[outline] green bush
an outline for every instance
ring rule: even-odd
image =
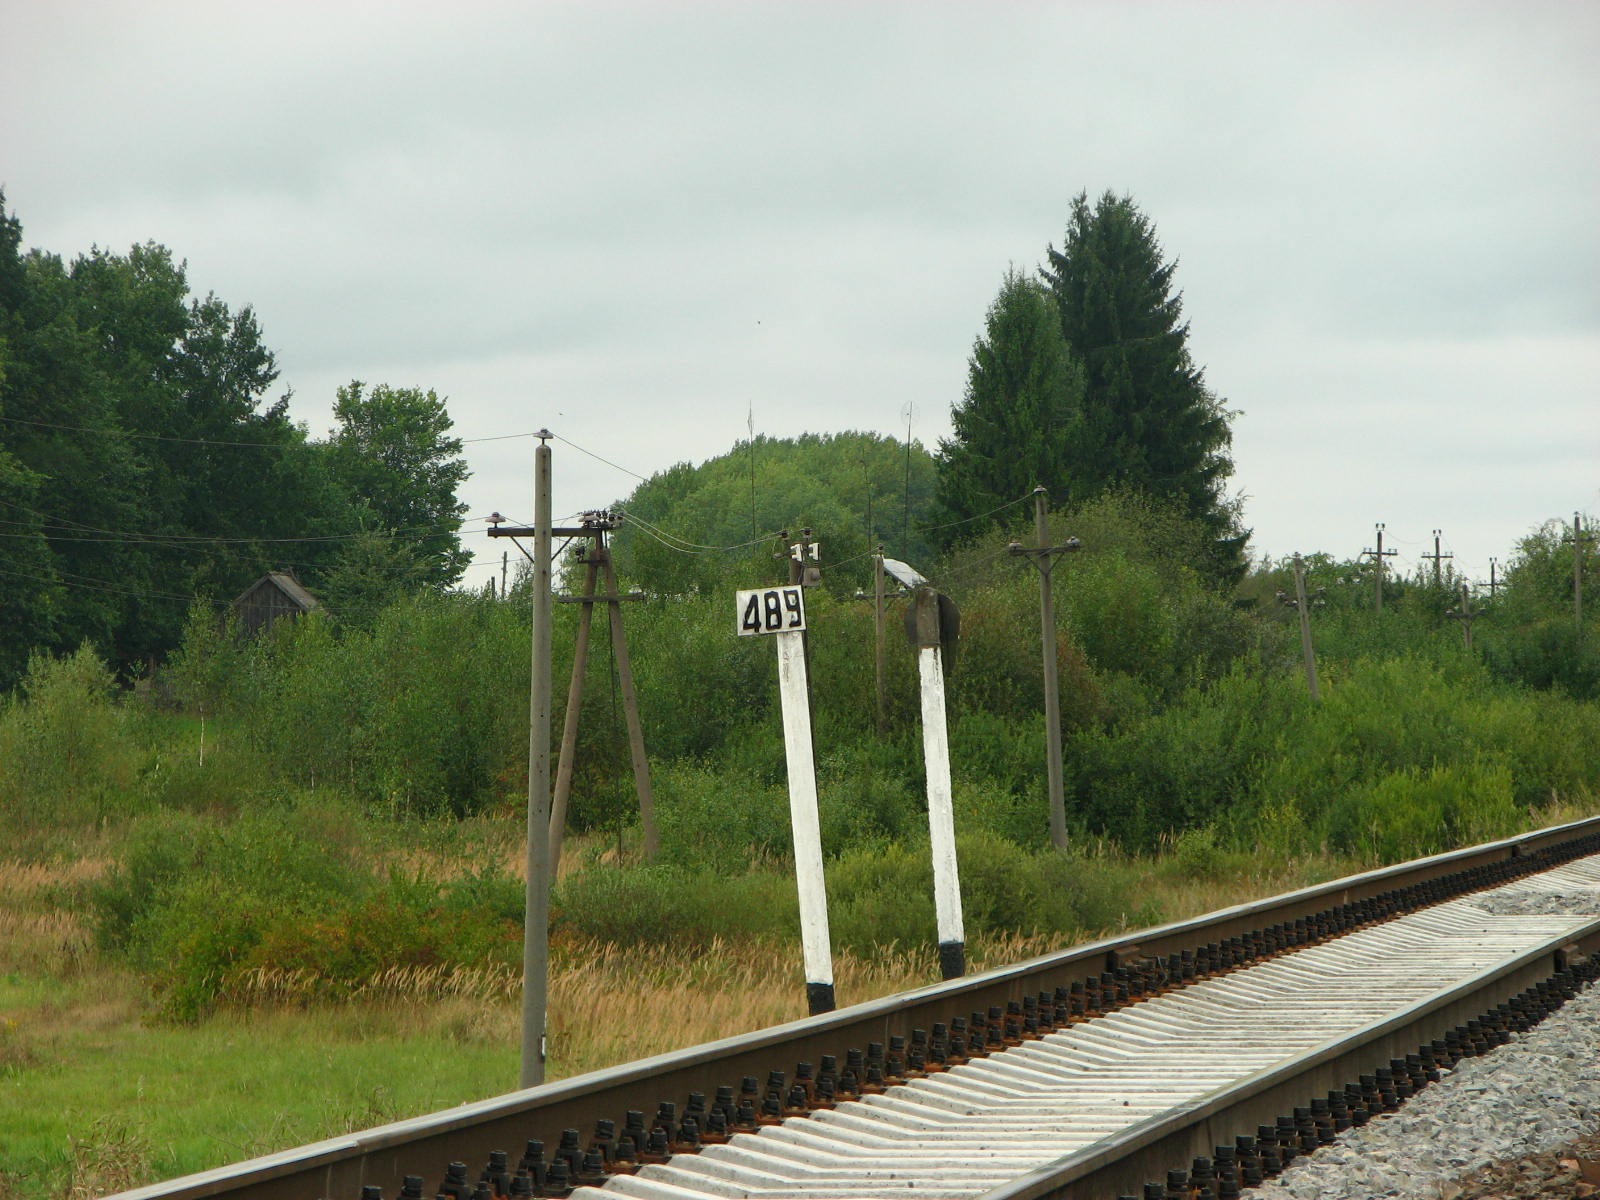
[[[469,815],[526,790],[528,637],[520,609],[479,596],[419,594],[384,608],[366,628],[341,628],[319,615],[277,624],[253,641],[228,692],[230,717],[276,776],[299,787],[336,786],[372,809],[395,815]]]
[[[1487,658],[1496,675],[1503,680],[1536,688],[1561,691],[1574,699],[1592,701],[1600,698],[1600,633],[1594,627],[1580,630],[1571,615],[1547,618],[1507,629],[1489,628],[1482,636]]]
[[[0,823],[12,831],[34,833],[40,829],[132,815],[139,795],[136,783],[142,755],[129,729],[111,671],[87,644],[73,654],[59,659],[40,654],[32,655],[19,691],[0,705]]]
[[[344,997],[391,968],[413,966],[480,966],[520,962],[523,915],[522,882],[491,865],[448,881],[383,866],[386,854],[372,827],[355,811],[325,795],[311,795],[245,812],[231,822],[193,813],[156,813],[133,826],[118,864],[89,897],[101,946],[123,955],[150,979],[162,1015],[178,1021],[194,1021],[233,995],[249,995],[252,974],[294,975],[301,994]]]
[[[957,778],[953,787],[956,826],[959,834],[994,836],[1030,850],[1043,849],[1049,842],[1049,810],[1043,761],[1038,766],[1038,776],[1022,791],[1001,786],[992,780]]]
[[[830,934],[835,947],[865,952],[877,946],[898,945],[904,947],[936,944],[936,931],[931,862],[926,837],[904,841],[854,847],[830,863],[827,870]]]
[[[1329,844],[1341,852],[1356,854],[1381,862],[1395,862],[1509,835],[1517,829],[1520,813],[1515,803],[1510,775],[1504,768],[1467,765],[1399,771],[1351,790],[1330,807],[1323,820]]]
[[[707,596],[685,596],[628,606],[624,614],[648,751],[657,759],[702,758],[719,753],[727,742],[746,738],[753,729],[776,721],[776,670],[770,638],[739,638],[734,631],[731,594],[720,593]],[[598,610],[590,657],[607,673],[603,610]]]
[[[1276,759],[1310,717],[1311,705],[1301,683],[1291,676],[1260,674],[1238,665],[1207,687],[1188,690],[1172,707],[1124,721],[1110,730],[1081,731],[1070,739],[1066,751],[1074,793],[1070,812],[1075,822],[1132,850],[1153,850],[1163,836],[1208,825],[1239,806],[1256,790],[1262,762]]]
[[[717,940],[797,935],[798,903],[793,876],[767,870],[753,870],[738,874],[719,871],[690,871],[676,864],[627,866],[598,865],[564,876],[552,895],[552,933],[623,944],[649,943],[674,945],[689,949],[704,947]]]
[[[1138,892],[1132,872],[1117,869],[1113,864],[1053,850],[1028,851],[1003,838],[983,831],[957,834],[958,864],[965,935],[1055,932],[1084,934],[1131,924],[1149,924],[1161,919],[1158,909],[1128,902]],[[829,865],[830,930],[837,946],[863,950],[880,945],[932,945],[937,937],[931,863],[927,840],[858,847]]]
[[[91,889],[89,900],[96,936],[102,947],[115,951],[128,950],[136,936],[188,881],[195,878],[208,853],[217,827],[214,819],[191,812],[157,812],[133,824],[118,858],[103,881]]]
[[[1080,554],[1070,560],[1059,590],[1068,625],[1091,663],[1100,670],[1139,676],[1162,683],[1171,672],[1176,623],[1163,591],[1163,582],[1155,566],[1133,560],[1119,550]]]
[[[926,827],[925,806],[920,794],[920,752],[914,763],[909,760],[909,738],[882,743],[848,739],[842,735],[823,739],[827,749],[818,753],[819,820],[824,853],[834,855],[853,845],[906,836]]]
[[[670,765],[654,773],[653,787],[663,860],[680,866],[725,871],[740,871],[752,861],[788,855],[791,841],[787,789],[764,785],[732,774],[694,765]]]

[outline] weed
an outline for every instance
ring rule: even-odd
[[[93,1119],[87,1136],[70,1138],[70,1179],[66,1191],[66,1200],[89,1200],[115,1192],[120,1192],[154,1181],[151,1148],[147,1140],[126,1118],[108,1114]]]

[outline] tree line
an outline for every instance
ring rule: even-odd
[[[131,247],[124,255],[97,247],[69,262],[44,250],[23,251],[22,226],[0,194],[0,688],[19,679],[33,650],[61,654],[89,642],[125,671],[162,657],[178,644],[188,608],[196,598],[225,604],[267,570],[290,570],[333,606],[358,614],[411,587],[447,588],[458,580],[470,557],[459,544],[458,486],[468,473],[444,403],[434,392],[352,382],[337,391],[334,429],[322,440],[289,417],[290,394],[271,395],[279,373],[252,307],[234,309],[214,294],[191,296],[184,264],[155,242]]]
[[[1092,203],[1085,192],[1073,200],[1060,250],[1049,245],[1039,272],[1007,270],[970,355],[964,395],[952,405],[952,434],[930,455],[923,447],[872,434],[809,435],[785,445],[758,437],[696,467],[685,463],[655,475],[618,506],[656,527],[670,528],[702,554],[710,547],[736,548],[781,526],[810,525],[832,541],[831,560],[846,566],[845,583],[859,587],[872,548],[924,565],[1013,519],[1012,506],[1040,486],[1057,506],[1077,506],[1107,492],[1143,496],[1202,531],[1200,542],[1188,548],[1190,565],[1216,588],[1237,585],[1249,565],[1239,502],[1224,491],[1232,471],[1230,414],[1190,355],[1180,293],[1152,222],[1129,197],[1108,192]],[[674,548],[644,529],[619,538],[619,561],[674,588],[708,587],[718,572],[704,560],[690,568],[675,559]]]

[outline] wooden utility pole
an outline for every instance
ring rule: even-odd
[[[621,613],[621,602],[635,597],[621,596],[605,535],[619,524],[621,519],[606,511],[584,512],[579,528],[589,544],[581,550],[579,560],[586,568],[584,592],[576,597],[562,597],[563,601],[583,605],[579,620],[553,801],[551,825],[551,871],[558,869],[575,763],[579,716],[582,702],[594,605],[602,600],[608,604],[611,643],[621,689],[646,858],[653,861],[659,849],[659,836],[654,816],[653,795],[631,663]],[[603,595],[595,594],[602,572],[607,592]]]
[[[1453,559],[1453,553],[1441,553],[1441,530],[1433,529],[1434,553],[1430,555],[1426,554],[1419,556],[1425,559],[1431,559],[1433,563],[1433,585],[1436,589],[1442,586],[1441,564],[1443,559]]]
[[[1574,548],[1573,589],[1575,621],[1580,632],[1583,628],[1582,607],[1583,556],[1586,543],[1594,536],[1583,531],[1581,514],[1575,511],[1572,531],[1570,538]]]
[[[812,536],[812,530],[807,527],[800,529],[798,535],[792,539],[787,530],[780,531],[779,535],[786,548],[788,564],[788,580],[791,585],[810,587],[821,583],[821,574],[819,565],[820,542]]]
[[[578,627],[575,637],[572,669],[568,693],[551,810],[549,863],[552,879],[558,874],[562,844],[575,765],[575,752],[587,664],[595,591],[599,570],[599,560],[591,556],[585,559],[586,576]]]
[[[1039,572],[1041,591],[1041,626],[1047,738],[1047,772],[1052,846],[1061,851],[1067,848],[1062,762],[1059,704],[1059,690],[1056,661],[1056,630],[1051,587],[1051,572],[1059,555],[1079,550],[1082,544],[1074,537],[1058,547],[1049,545],[1048,514],[1048,492],[1041,486],[1034,489],[1037,547],[1028,548],[1014,541],[1007,548],[1013,556],[1026,557]]]
[[[1497,558],[1491,557],[1489,561],[1490,569],[1490,579],[1487,585],[1489,589],[1491,603],[1497,598],[1497,589],[1501,585],[1497,578]]]
[[[1309,618],[1309,603],[1305,582],[1303,558],[1297,551],[1292,559],[1296,593],[1293,600],[1279,592],[1279,601],[1298,610],[1305,671],[1310,697],[1314,703],[1320,703],[1320,692]]]
[[[1383,544],[1385,524],[1376,523],[1376,550],[1367,549],[1362,552],[1362,557],[1372,557],[1375,564],[1375,611],[1381,614],[1383,603],[1383,579],[1385,567],[1384,561],[1385,557],[1393,557],[1397,552],[1392,549],[1384,551]]]
[[[603,565],[608,593],[613,652],[618,672],[629,736],[630,752],[644,840],[644,852],[647,860],[654,860],[659,850],[659,838],[653,808],[653,797],[636,692],[622,619],[619,587],[611,554],[601,543],[596,547],[604,556]]]
[[[883,547],[879,545],[874,555],[875,684],[876,694],[876,730],[880,736],[887,732],[886,665],[886,623],[885,612],[886,588]]]
[[[520,1086],[532,1087],[544,1082],[548,983],[548,921],[551,872],[549,868],[551,665],[551,455],[548,430],[540,429],[535,468],[534,577],[527,826],[527,875],[525,905],[523,1011]]]
[[[1446,617],[1461,621],[1465,648],[1470,651],[1473,645],[1472,636],[1472,624],[1477,615],[1472,609],[1469,589],[1466,582],[1462,581],[1459,588],[1460,609],[1453,608],[1446,611]]]
[[[576,753],[579,714],[581,707],[594,605],[603,600],[607,605],[610,624],[611,645],[622,696],[646,859],[653,860],[659,851],[659,836],[654,816],[653,795],[636,692],[621,611],[622,601],[634,598],[621,595],[606,535],[620,524],[620,517],[604,510],[583,513],[577,531],[562,530],[565,535],[584,538],[588,543],[580,552],[579,560],[585,565],[585,590],[581,595],[561,599],[582,605],[577,633],[551,819],[552,873],[558,868]],[[595,589],[603,574],[606,594],[597,596]]]
[[[551,529],[551,535],[588,542],[580,557],[586,569],[584,594],[561,600],[583,605],[574,647],[574,657],[547,836],[547,852],[552,879],[558,869],[571,788],[594,605],[602,601],[608,604],[612,649],[622,695],[646,859],[654,859],[659,849],[659,835],[654,815],[653,795],[635,687],[621,613],[621,602],[634,597],[621,596],[605,535],[620,523],[620,518],[607,511],[584,512],[579,526]],[[536,531],[520,527],[503,527],[497,522],[488,530],[491,537],[515,537]],[[600,596],[595,589],[602,576],[608,592]]]

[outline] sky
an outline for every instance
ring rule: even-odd
[[[470,587],[499,574],[502,547],[482,533],[488,512],[531,523],[535,429],[551,430],[556,518],[616,502],[654,472],[720,455],[748,436],[871,430],[938,446],[963,395],[973,343],[1008,268],[1033,271],[1060,242],[1074,195],[1128,194],[1153,222],[1182,294],[1192,356],[1233,415],[1234,478],[1255,558],[1321,551],[1348,559],[1374,547],[1377,523],[1408,574],[1439,545],[1475,581],[1544,521],[1600,512],[1600,8],[1587,0],[1504,3],[726,3],[236,2],[232,0],[0,0],[0,185],[29,245],[67,257],[155,240],[186,262],[191,292],[254,308],[297,420],[325,438],[336,388],[352,380],[436,390],[465,442]]]

